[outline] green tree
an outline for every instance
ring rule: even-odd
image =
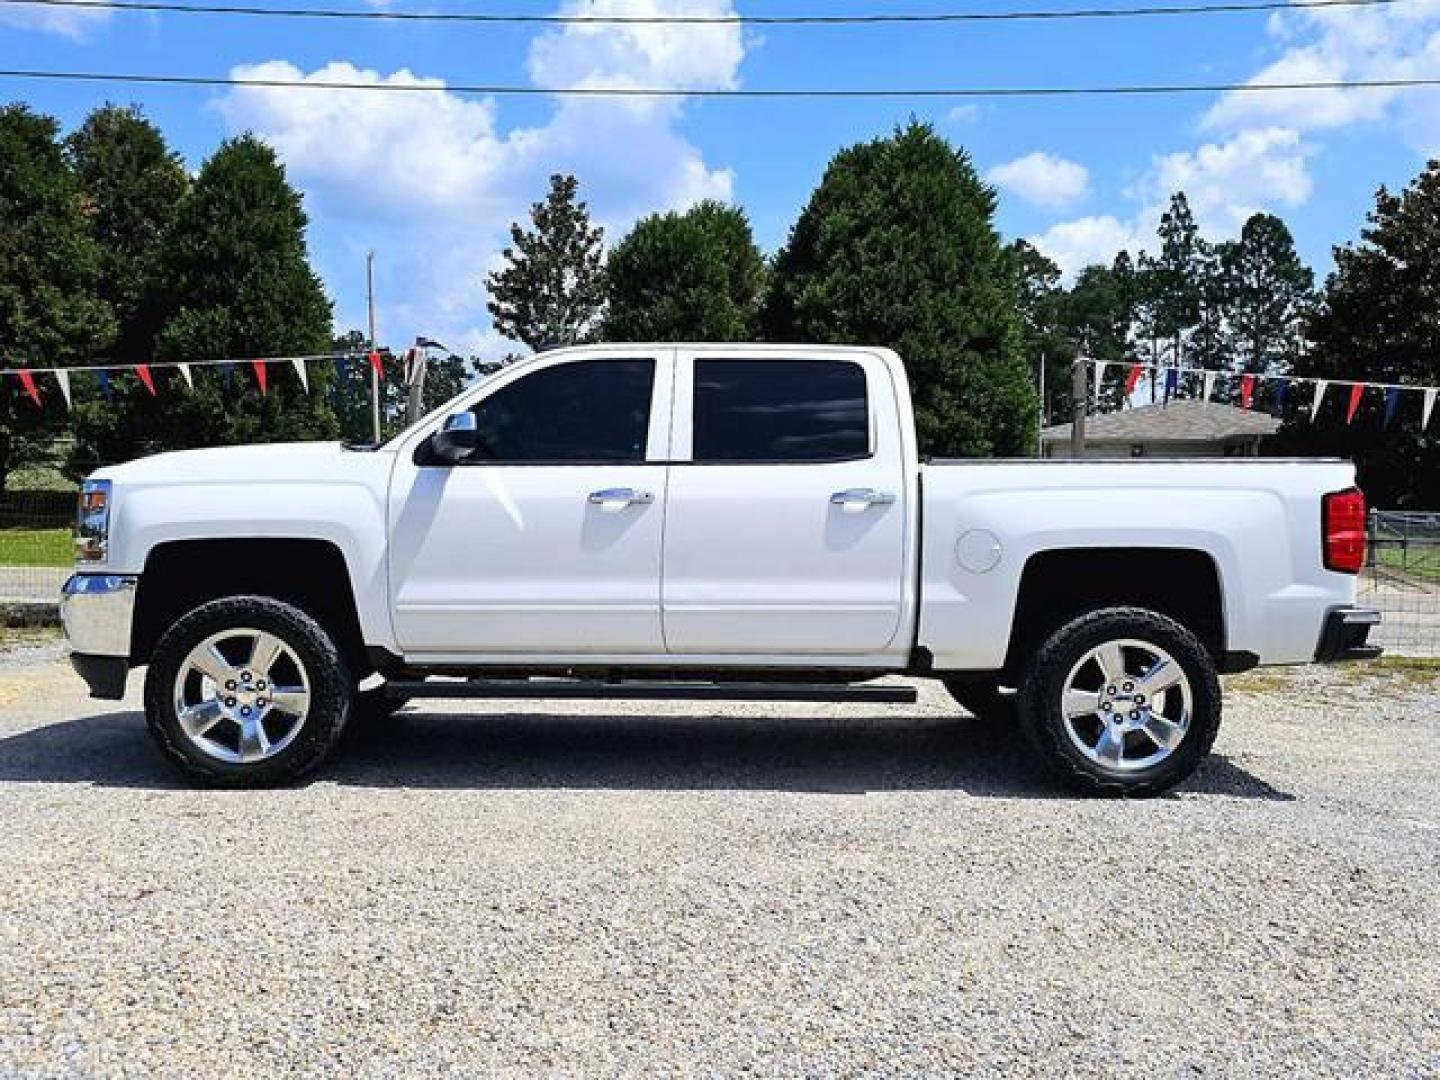
[[[81,192],[62,154],[56,122],[19,104],[0,109],[0,363],[7,367],[67,367],[91,361],[109,347],[115,336],[115,321],[109,304],[97,294],[103,258],[82,212]],[[4,488],[19,449],[32,445],[56,418],[59,395],[53,386],[43,387],[51,408],[40,411],[12,379],[0,392],[0,493]]]
[[[1134,263],[1128,252],[1122,250],[1111,265],[1095,264],[1083,268],[1063,298],[1060,315],[1064,336],[1077,352],[1092,360],[1106,363],[1107,379],[1096,395],[1100,407],[1107,411],[1120,406],[1124,381],[1124,365],[1130,358],[1130,337],[1136,318],[1138,282]]]
[[[1015,279],[1017,299],[1023,337],[1022,351],[1029,364],[1036,369],[1043,363],[1045,371],[1045,400],[1041,402],[1041,423],[1062,422],[1070,409],[1071,364],[1077,352],[1077,342],[1067,333],[1064,316],[1068,292],[1061,286],[1061,275],[1059,266],[1024,239],[1013,241],[1007,249]]]
[[[159,129],[135,109],[108,105],[92,112],[81,127],[66,139],[66,153],[81,187],[84,208],[101,250],[101,273],[97,288],[100,296],[112,306],[118,323],[118,336],[111,354],[118,362],[130,363],[148,361],[164,311],[163,298],[156,284],[159,245],[188,187],[188,176],[180,159],[168,147]]]
[[[1031,453],[1038,407],[1022,350],[1022,333],[1010,263],[993,226],[995,193],[980,180],[968,155],[939,137],[930,126],[913,121],[890,136],[844,149],[833,159],[776,261],[764,322],[771,339],[893,346],[906,362],[915,402],[920,442],[923,452],[975,456]]]
[[[1397,195],[1382,187],[1358,242],[1334,249],[1335,266],[1310,326],[1311,349],[1295,359],[1295,373],[1310,377],[1433,386],[1440,382],[1440,268],[1440,161],[1431,161],[1409,187]],[[1286,434],[1287,448],[1356,459],[1361,485],[1374,504],[1384,507],[1433,508],[1440,505],[1440,425],[1434,419],[1426,432],[1419,431],[1419,393],[1405,393],[1395,425],[1383,428],[1383,400],[1372,390],[1352,425],[1344,420],[1345,392],[1333,388],[1316,424],[1310,424],[1308,409],[1298,408]]]
[[[327,395],[334,373],[332,363],[309,364],[311,393],[306,394],[289,365],[268,366],[268,393],[261,396],[246,358],[324,354],[331,346],[330,303],[309,263],[301,195],[290,186],[272,150],[249,135],[224,142],[199,172],[160,244],[158,281],[170,310],[156,337],[155,357],[162,361],[243,361],[227,375],[213,368],[195,369],[194,391],[172,376],[160,391],[167,396],[163,412],[92,403],[82,426],[88,436],[77,452],[103,460],[119,460],[147,450],[217,444],[335,437],[339,429]],[[131,399],[145,392],[128,380],[116,390]]]
[[[511,227],[511,245],[502,252],[506,265],[486,278],[491,298],[487,305],[498,333],[536,349],[583,341],[598,319],[604,299],[603,258],[603,229],[591,225],[587,204],[577,199],[578,183],[572,175],[552,175],[547,200],[532,205],[530,230],[515,222]]]
[[[1290,231],[1280,217],[1257,212],[1244,223],[1239,239],[1220,244],[1219,255],[1224,280],[1228,352],[1233,370],[1251,373],[1275,373],[1287,370],[1302,352],[1304,325],[1314,302],[1314,275],[1297,254]]]
[[[600,337],[613,341],[737,341],[754,339],[765,276],[765,264],[743,210],[708,199],[681,213],[663,213],[642,218],[613,249],[606,265],[606,309]]]

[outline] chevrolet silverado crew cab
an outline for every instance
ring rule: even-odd
[[[238,787],[284,783],[317,767],[351,721],[384,716],[412,697],[598,697],[914,701],[914,686],[882,675],[941,680],[959,702],[986,721],[1012,724],[1058,777],[1091,793],[1150,794],[1184,779],[1213,746],[1222,714],[1219,675],[1263,664],[1298,664],[1378,654],[1365,640],[1379,614],[1355,607],[1366,510],[1347,463],[1267,460],[1118,462],[921,461],[901,359],[886,349],[731,345],[603,345],[549,352],[502,370],[382,446],[260,445],[161,454],[95,473],[80,493],[76,572],[61,604],[75,667],[98,698],[121,698],[130,668],[148,664],[144,696],[148,727],[167,757],[201,781]]]

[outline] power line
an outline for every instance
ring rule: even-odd
[[[559,25],[704,25],[823,26],[1069,20],[1254,13],[1297,9],[1382,7],[1404,2],[1400,0],[1238,0],[1193,4],[1154,4],[1137,7],[1109,7],[949,12],[902,12],[843,15],[575,15],[480,12],[430,12],[299,7],[273,7],[245,4],[191,4],[158,0],[0,0],[0,5],[53,6],[118,11],[287,18]]]
[[[1440,77],[1256,83],[1201,83],[925,88],[646,88],[597,86],[545,87],[497,84],[402,84],[330,80],[303,80],[278,78],[203,76],[9,69],[0,69],[0,78],[35,80],[182,86],[385,92],[448,92],[462,95],[591,97],[596,98],[817,99],[1025,98],[1171,95],[1256,92],[1440,88]]]

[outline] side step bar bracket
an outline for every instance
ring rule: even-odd
[[[437,679],[388,682],[386,687],[388,695],[415,698],[474,699],[588,699],[706,701],[751,701],[912,704],[918,700],[918,691],[911,685],[817,684],[782,682],[676,682],[543,679],[483,680]]]

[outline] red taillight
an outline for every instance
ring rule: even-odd
[[[1325,494],[1322,503],[1323,554],[1325,568],[1332,571],[1355,574],[1360,572],[1365,560],[1366,546],[1367,511],[1364,495],[1357,487]]]

